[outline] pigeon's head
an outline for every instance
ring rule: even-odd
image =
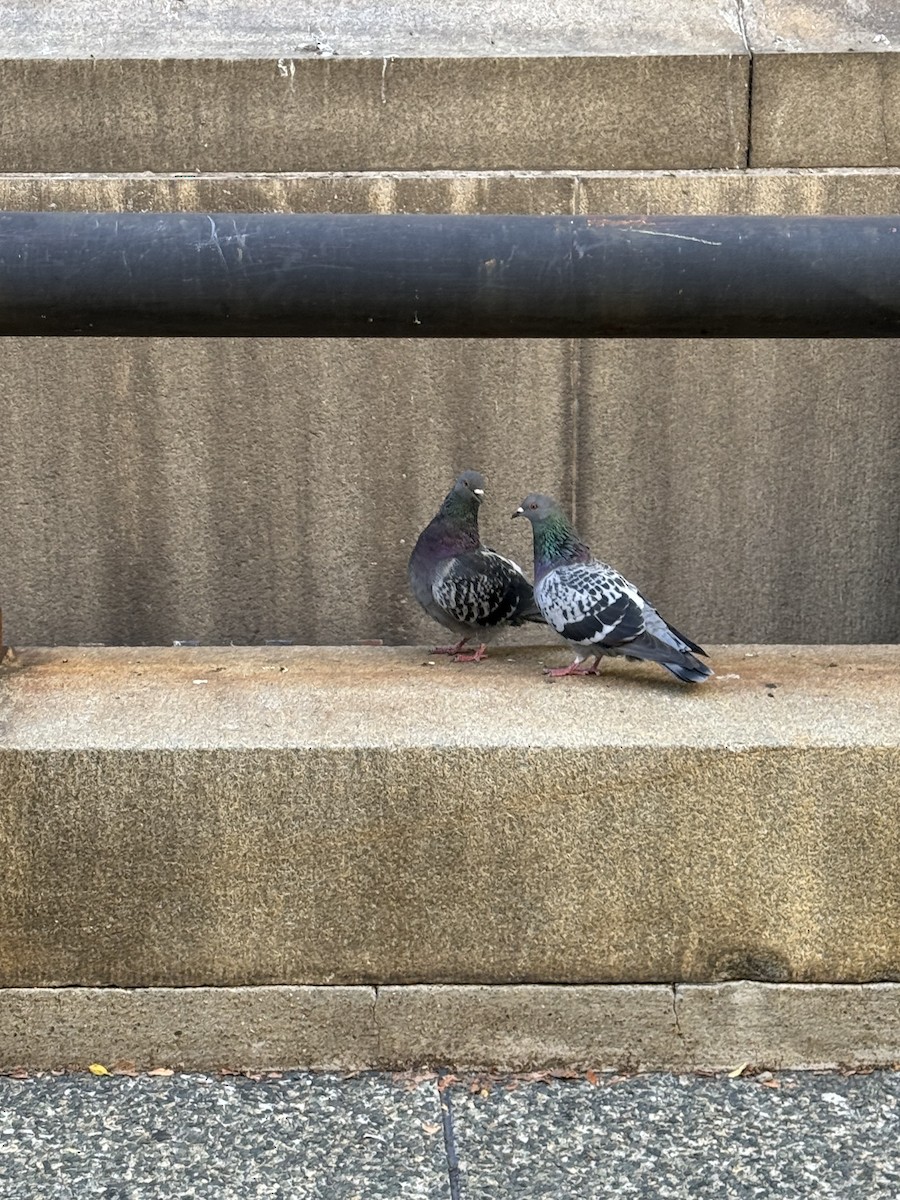
[[[561,514],[559,507],[553,499],[545,495],[539,494],[530,494],[523,501],[520,507],[512,514],[513,518],[523,516],[534,525]]]
[[[481,503],[484,499],[485,483],[483,476],[477,471],[467,470],[458,476],[450,494],[459,498],[470,499],[474,497],[477,503]]]

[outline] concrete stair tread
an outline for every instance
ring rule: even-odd
[[[260,0],[239,4],[206,0],[151,6],[132,0],[73,0],[41,6],[27,0],[7,0],[2,6],[6,57],[227,59],[288,56],[330,57],[503,56],[606,54],[721,54],[889,52],[900,43],[900,10],[888,0],[853,6],[834,0],[811,8],[795,0],[675,0],[665,5],[649,5],[639,0],[613,0],[588,8],[577,0],[561,0],[549,7],[532,0],[482,0],[478,3],[442,3],[438,0],[408,0],[403,4],[376,6],[345,0],[327,6],[283,0]]]
[[[349,0],[327,10],[275,0],[265,4],[171,3],[157,10],[130,0],[72,0],[50,6],[10,0],[0,8],[6,37],[0,77],[5,99],[5,124],[0,134],[0,170],[204,170],[578,168],[734,169],[749,166],[888,166],[897,163],[900,147],[892,115],[900,82],[900,18],[885,0],[854,10],[833,0],[811,12],[796,0],[675,1],[661,6],[618,0],[587,10],[575,0],[563,0],[549,8],[529,0],[443,5],[433,0],[412,0],[403,7],[362,6]]]
[[[223,5],[215,0],[195,0],[152,7],[129,0],[71,0],[46,7],[17,0],[3,5],[7,57],[198,58],[334,57],[507,56],[609,54],[745,54],[736,0],[674,0],[663,9],[637,0],[617,0],[589,7],[576,0],[561,0],[549,7],[534,0],[483,0],[479,3],[443,3],[439,0],[406,0],[406,4],[374,5],[345,0],[327,6],[283,0]]]

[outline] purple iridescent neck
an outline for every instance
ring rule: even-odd
[[[480,506],[478,501],[473,495],[462,495],[453,489],[445,499],[438,512],[422,535],[422,539],[433,549],[447,553],[460,553],[480,547],[480,539],[478,527],[478,511]]]

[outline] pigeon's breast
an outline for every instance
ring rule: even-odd
[[[564,635],[567,627],[582,622],[595,606],[596,597],[576,580],[570,577],[571,568],[560,568],[545,575],[535,587],[535,598],[547,623],[559,633]]]

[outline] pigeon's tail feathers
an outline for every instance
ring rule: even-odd
[[[645,603],[644,618],[645,627],[649,633],[655,636],[664,643],[673,645],[680,650],[684,650],[706,657],[706,651],[693,641],[682,634],[661,616],[645,597],[641,597]]]
[[[657,662],[682,681],[696,683],[702,682],[713,674],[712,669],[707,665],[701,662],[689,651],[680,649],[663,641],[649,632],[645,632],[637,638],[627,643],[623,650],[627,657],[647,660]]]
[[[666,661],[661,664],[681,681],[691,683],[702,683],[714,673],[710,667],[696,659],[693,655],[684,654],[685,661],[677,663]]]
[[[547,621],[540,612],[530,613],[520,614],[519,622],[525,622],[546,625]]]
[[[668,630],[681,644],[694,654],[698,654],[707,658],[707,652],[697,644],[682,634],[666,621],[665,623]]]

